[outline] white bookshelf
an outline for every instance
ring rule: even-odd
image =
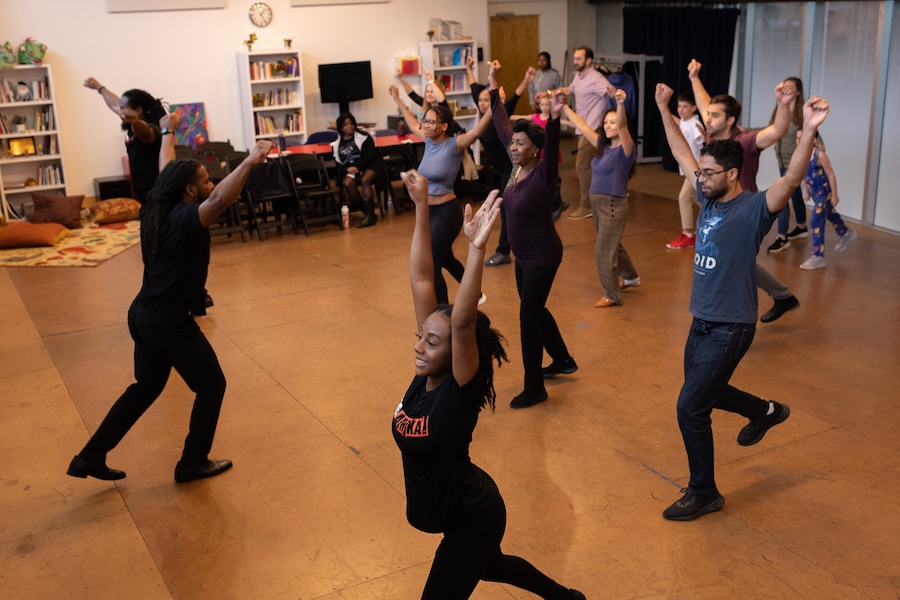
[[[0,122],[0,197],[3,219],[7,221],[24,217],[24,207],[32,202],[31,194],[36,192],[66,194],[61,137],[58,128],[57,110],[50,64],[36,65],[20,65],[0,69]],[[16,99],[20,83],[24,83],[32,95],[32,100],[22,101]],[[17,116],[25,117],[24,131],[19,131],[12,119]],[[38,185],[25,185],[29,179],[34,180]]]
[[[436,79],[444,80],[447,100],[451,105],[456,104],[455,119],[460,125],[468,130],[476,125],[478,118],[477,106],[471,96],[470,87],[466,74],[465,63],[468,56],[477,57],[476,44],[475,40],[452,40],[448,41],[436,41],[420,42],[420,54],[422,61],[422,69],[431,71]],[[422,86],[422,95],[424,95],[424,80]]]
[[[244,133],[246,148],[252,148],[259,139],[268,139],[274,141],[283,132],[287,145],[302,145],[306,138],[306,118],[303,81],[302,57],[298,51],[286,49],[280,50],[241,52],[237,55],[242,104],[244,108]],[[279,66],[284,66],[284,70],[279,70]]]

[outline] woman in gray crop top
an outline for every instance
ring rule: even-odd
[[[435,286],[438,303],[444,304],[449,302],[447,286],[440,269],[446,269],[457,281],[461,281],[464,271],[462,263],[452,255],[452,244],[462,227],[463,219],[462,209],[453,191],[453,185],[457,178],[463,154],[491,126],[491,111],[486,112],[470,132],[461,132],[448,108],[441,106],[431,106],[426,110],[420,123],[401,100],[397,87],[391,84],[389,91],[402,113],[410,131],[425,141],[425,153],[417,170],[428,179],[432,253],[434,262]]]

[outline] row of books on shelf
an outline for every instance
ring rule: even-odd
[[[254,81],[261,80],[265,80],[288,77],[300,77],[299,61],[292,57],[285,61],[268,62],[264,61],[258,61],[250,62],[250,79]]]
[[[299,104],[299,95],[297,90],[284,88],[270,90],[267,92],[253,94],[253,107],[259,107],[280,106],[295,105]]]
[[[39,166],[37,180],[39,186],[58,185],[62,184],[62,172],[60,166],[56,164],[47,164]]]
[[[11,81],[4,77],[0,82],[0,103],[6,103],[19,102],[33,100],[50,100],[49,86],[46,78],[41,80],[22,82]]]
[[[451,66],[464,67],[468,58],[472,55],[472,49],[471,45],[467,44],[450,50],[446,47],[436,46],[433,47],[433,63],[434,67],[447,67]]]
[[[475,107],[465,106],[460,106],[458,102],[454,100],[447,100],[447,104],[453,115],[459,117],[477,115],[477,111]]]
[[[450,92],[470,92],[470,87],[466,75],[461,73],[456,73],[454,74],[444,74],[440,76],[440,78],[444,86],[445,91]]]
[[[257,114],[255,118],[256,120],[256,129],[257,135],[270,135],[277,134],[282,131],[291,132],[302,132],[302,123],[301,112],[297,110],[278,119],[283,124],[279,127],[274,117]]]
[[[50,131],[55,129],[55,121],[52,107],[48,105],[35,110],[33,125],[28,131]],[[16,133],[15,123],[10,124],[7,114],[0,114],[0,134]]]

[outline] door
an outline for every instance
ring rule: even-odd
[[[490,17],[490,40],[491,56],[484,56],[486,61],[497,59],[502,65],[498,80],[500,85],[504,87],[507,97],[511,97],[515,90],[522,81],[528,66],[536,67],[536,61],[539,50],[539,15],[496,15]],[[530,113],[531,100],[525,90],[517,107],[517,115]]]

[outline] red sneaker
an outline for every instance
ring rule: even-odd
[[[682,232],[679,237],[667,243],[666,247],[670,249],[676,249],[691,248],[695,247],[695,236],[691,236],[687,235]]]

